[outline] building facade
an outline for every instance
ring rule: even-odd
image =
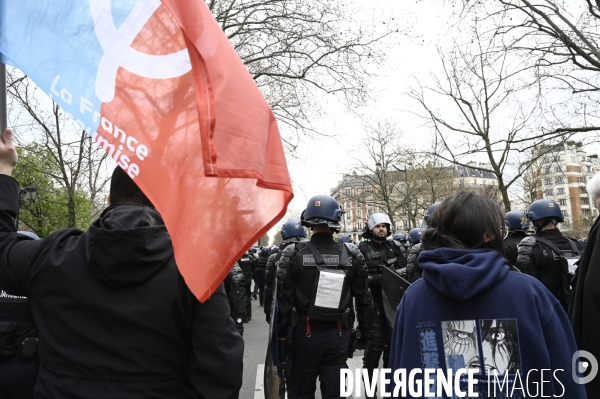
[[[590,227],[598,214],[586,189],[586,184],[600,169],[598,155],[588,155],[585,151],[581,142],[571,142],[557,147],[539,146],[533,150],[533,156],[536,161],[525,171],[525,195],[532,201],[545,198],[554,200],[559,204],[565,220],[559,227],[564,233],[575,238],[586,237]]]

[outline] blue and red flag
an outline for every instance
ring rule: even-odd
[[[205,301],[221,282],[237,259],[281,218],[293,196],[282,144],[274,115],[245,67],[210,12],[203,0],[93,0],[83,1],[61,0],[0,1],[0,60],[20,68],[56,102],[129,174],[155,205],[163,217],[173,240],[176,261],[187,283],[200,300]]]

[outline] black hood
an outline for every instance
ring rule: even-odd
[[[105,284],[114,288],[121,288],[140,284],[145,282],[149,279],[173,257],[172,243],[161,216],[156,210],[142,205],[134,204],[116,204],[105,209],[100,218],[91,225],[87,234],[88,260],[92,272],[96,278]]]

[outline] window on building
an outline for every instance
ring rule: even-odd
[[[576,172],[580,172],[580,167],[578,166],[576,166],[575,169]]]
[[[544,184],[547,185],[552,185],[553,183],[552,184],[552,180],[551,178],[547,178],[544,180]]]
[[[585,216],[591,216],[591,210],[589,209],[582,209],[582,215]]]
[[[583,197],[581,198],[580,199],[580,203],[583,205],[589,205],[589,199],[584,197]]]
[[[348,195],[352,194],[351,193],[351,192],[350,188],[346,188],[345,190],[345,194]]]
[[[352,215],[351,212],[347,212],[349,213],[346,213],[346,218],[347,220],[351,220],[352,219]]]
[[[352,205],[352,203],[349,199],[346,203],[346,208],[350,208]]]
[[[550,188],[550,189],[545,190],[545,195],[550,196],[554,195],[553,194],[553,189]]]
[[[360,210],[357,210],[357,217],[362,217],[362,210],[358,209]]]
[[[579,192],[582,194],[586,194],[587,192],[585,187],[579,187]]]
[[[569,214],[567,210],[562,210],[562,213],[564,217],[567,217],[568,215]]]
[[[585,182],[585,177],[577,177],[577,182]]]
[[[589,172],[591,172],[591,166],[589,165],[586,166],[586,171]]]
[[[564,177],[560,176],[562,177],[557,177],[556,180],[556,184],[563,184],[564,182]]]
[[[544,157],[543,159],[543,163],[546,164],[547,164],[551,163],[551,159],[548,157]]]
[[[559,199],[558,201],[559,205],[563,206],[567,205],[567,200],[565,199]]]
[[[551,173],[551,169],[550,167],[546,167],[544,171],[545,174],[549,174]]]
[[[555,167],[555,172],[561,172],[561,168],[562,167],[559,166]]]
[[[557,188],[557,193],[558,195],[565,194],[565,191],[563,187],[559,187],[561,188]]]
[[[576,162],[576,157],[572,156],[571,157],[571,162]]]

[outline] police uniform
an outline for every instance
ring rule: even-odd
[[[246,315],[244,319],[245,322],[249,322],[252,318],[251,305],[251,293],[252,295],[251,287],[252,279],[254,264],[254,259],[248,252],[242,256],[238,262],[244,276],[245,284],[244,284],[246,296]]]
[[[373,324],[368,334],[368,340],[363,359],[364,366],[371,374],[374,369],[378,368],[380,358],[383,354],[384,367],[387,367],[389,357],[392,332],[392,325],[386,320],[381,289],[381,278],[382,268],[386,267],[397,271],[406,267],[406,261],[404,249],[399,243],[393,240],[384,239],[381,243],[371,239],[369,240],[360,242],[359,248],[366,261],[369,275],[369,287],[373,295],[374,309],[374,313]]]
[[[246,301],[245,280],[241,267],[236,263],[226,278],[224,282],[225,287],[230,304],[231,312],[232,317],[236,325],[238,332],[243,336],[244,328],[243,323],[246,316],[246,307],[247,299]]]
[[[264,296],[265,274],[266,266],[270,253],[269,249],[265,247],[261,251],[256,262],[255,273],[255,283],[256,285],[254,291],[256,293],[258,292],[259,303],[262,307],[264,304]]]
[[[511,265],[517,266],[518,246],[522,240],[529,236],[523,231],[517,230],[515,231],[511,231],[508,236],[504,240],[504,246],[507,257]]]
[[[268,259],[265,271],[264,298],[264,312],[266,316],[266,322],[270,324],[270,319],[271,315],[273,300],[273,295],[276,283],[277,267],[277,262],[281,259],[282,251],[275,253],[271,254]]]
[[[576,243],[563,235],[558,229],[548,229],[540,232],[534,236],[524,238],[518,246],[518,255],[516,265],[522,272],[533,276],[540,280],[553,295],[559,300],[566,311],[570,302],[571,292],[570,281],[572,276],[569,274],[568,263],[564,255],[579,256],[575,252],[580,250]],[[541,240],[547,240],[563,253],[558,253],[549,245]]]
[[[351,332],[356,314],[359,324],[359,330],[366,333],[371,322],[372,312],[372,299],[368,284],[368,273],[363,257],[354,245],[336,243],[330,233],[315,233],[309,242],[303,242],[286,247],[279,262],[278,275],[278,297],[280,313],[279,320],[286,320],[280,331],[280,337],[291,337],[292,349],[291,392],[298,398],[314,398],[317,376],[321,383],[321,393],[323,398],[339,398],[340,370],[346,367]],[[324,311],[318,306],[320,302],[317,287],[317,277],[321,278],[328,270],[345,277],[340,283],[341,296],[336,309]],[[352,301],[353,296],[356,301],[356,313]]]

